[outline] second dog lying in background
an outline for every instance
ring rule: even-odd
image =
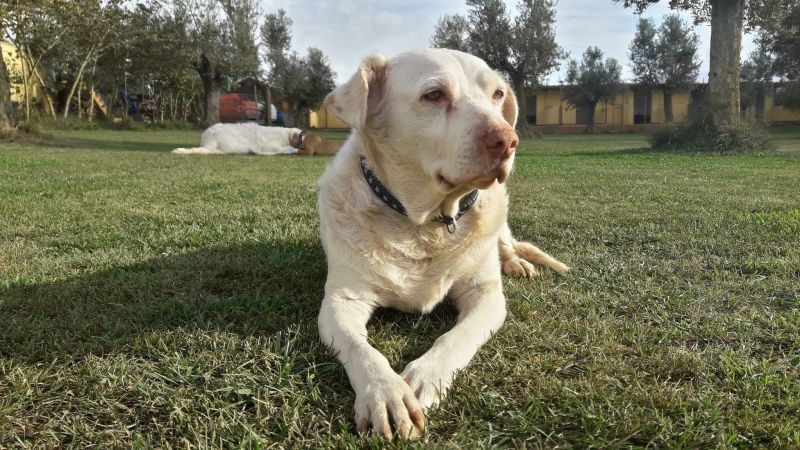
[[[224,154],[280,155],[284,154],[315,155],[333,155],[342,145],[338,142],[326,141],[317,135],[306,134],[298,128],[266,127],[254,123],[226,124],[219,123],[212,126],[205,130],[201,137],[201,146],[192,148],[178,148],[172,151],[173,154],[198,155]]]

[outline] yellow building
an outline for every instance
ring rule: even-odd
[[[329,112],[325,106],[321,106],[318,110],[310,112],[309,123],[310,128],[327,129],[346,129],[350,128],[340,120],[333,114]]]
[[[16,47],[12,44],[4,41],[0,41],[0,48],[11,79],[11,97],[12,103],[21,104],[24,102],[24,91],[22,81],[28,75],[28,84],[31,97],[31,102],[35,102],[40,97],[41,91],[39,85],[24,71],[28,69],[20,57]]]
[[[641,124],[665,124],[664,94],[661,89],[645,90],[634,84],[625,84],[612,101],[597,103],[594,119],[597,128],[608,127],[634,128]],[[540,127],[545,131],[548,127],[556,131],[560,127],[568,131],[587,124],[589,120],[588,111],[584,108],[575,108],[565,100],[560,86],[547,86],[535,90],[526,100],[528,113],[527,119],[520,117],[519,121],[526,120],[529,124]],[[800,122],[800,110],[792,110],[775,103],[775,88],[764,96],[763,113],[764,120],[769,123],[779,123]],[[691,90],[673,92],[672,99],[673,121],[678,122],[685,120],[691,107],[693,97],[702,96],[703,85],[697,85]],[[346,125],[340,121],[323,106],[310,114],[310,128],[346,129]],[[756,118],[755,105],[744,110],[743,115]]]

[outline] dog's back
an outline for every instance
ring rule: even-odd
[[[299,133],[300,130],[294,128],[266,127],[253,123],[227,124],[219,123],[207,128],[202,134],[200,147],[188,148],[179,148],[172,151],[173,154],[196,155],[223,154],[275,154],[288,153],[291,147],[290,136],[294,133]]]

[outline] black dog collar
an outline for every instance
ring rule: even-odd
[[[367,167],[366,158],[361,156],[360,161],[361,171],[367,183],[375,195],[380,199],[388,206],[403,216],[407,216],[406,209],[402,204],[380,181],[373,171]],[[445,225],[450,233],[454,233],[456,228],[456,223],[474,204],[477,199],[479,191],[475,189],[459,201],[459,209],[455,216],[437,216],[431,219],[434,222],[439,222]]]

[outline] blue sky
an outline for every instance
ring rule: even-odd
[[[415,48],[427,47],[436,21],[445,13],[467,13],[464,0],[420,0],[398,1],[362,0],[261,0],[263,11],[273,11],[280,7],[286,9],[293,22],[293,48],[303,54],[306,48],[313,46],[322,49],[329,58],[340,82],[344,81],[353,73],[362,58],[377,51],[390,56]],[[633,12],[610,0],[559,0],[556,6],[557,42],[574,57],[579,57],[588,45],[597,45],[609,56],[618,59],[624,68],[623,77],[628,81],[631,75],[627,60],[627,48],[633,36],[637,19]],[[708,46],[710,31],[708,25],[699,25],[696,29],[701,41],[701,57],[703,61],[698,81],[706,81],[708,69]],[[669,12],[665,0],[648,8],[643,16],[655,18],[659,24],[662,16]],[[746,57],[753,48],[752,36],[744,35],[742,56]],[[563,69],[549,76],[548,82],[555,85],[563,75]],[[516,1],[506,1],[508,11],[516,11]],[[688,14],[681,13],[688,20],[692,20]]]

